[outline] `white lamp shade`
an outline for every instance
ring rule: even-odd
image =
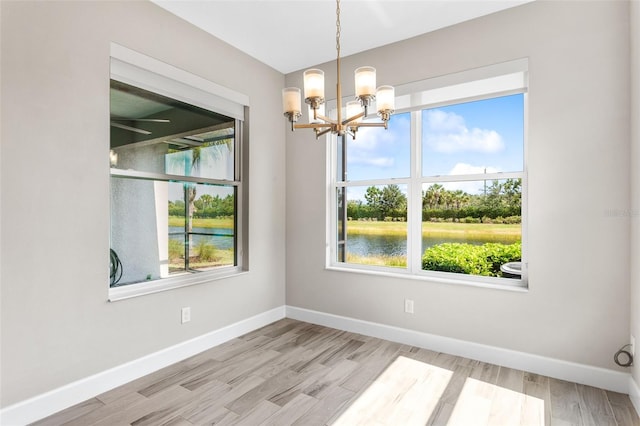
[[[361,105],[359,101],[351,101],[346,103],[346,118],[349,118],[357,115],[361,113],[362,109]],[[357,122],[362,122],[362,117],[357,118],[359,119],[353,120]]]
[[[309,69],[304,72],[304,93],[305,99],[310,98],[316,98],[314,97],[324,98],[324,72],[319,69]]]
[[[289,87],[282,90],[283,100],[283,107],[284,113],[301,113],[301,92],[299,88],[293,87]]]
[[[361,67],[355,70],[355,83],[356,95],[357,97],[366,96],[372,96],[375,94],[376,82],[376,72],[375,68],[368,66],[364,66],[366,67]]]
[[[376,96],[377,110],[380,111],[393,111],[395,108],[395,90],[393,86],[380,86],[377,90]]]

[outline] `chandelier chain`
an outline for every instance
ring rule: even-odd
[[[336,44],[337,56],[340,57],[340,47],[341,49],[340,42],[341,27],[340,18],[340,0],[336,0]]]

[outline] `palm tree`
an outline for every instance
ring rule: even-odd
[[[422,203],[426,203],[429,208],[432,209],[436,208],[440,206],[441,202],[442,195],[445,191],[443,186],[439,184],[433,184],[427,189]]]
[[[458,210],[469,202],[470,198],[469,194],[461,190],[456,190],[451,193],[452,197],[452,199],[455,209]]]

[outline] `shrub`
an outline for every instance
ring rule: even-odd
[[[198,252],[198,256],[200,261],[211,261],[215,259],[215,251],[216,251],[214,246],[208,243],[202,238],[198,243],[196,247]]]
[[[178,240],[173,239],[169,239],[168,244],[168,249],[169,259],[183,258],[184,256],[184,243]]]
[[[470,223],[468,224],[475,223],[481,223],[481,222],[480,218],[474,218],[472,217],[468,216],[462,219],[461,220],[462,223]]]
[[[445,243],[426,248],[422,258],[422,269],[427,270],[489,276],[501,276],[500,267],[504,263],[521,260],[521,242],[508,245],[497,243],[486,243],[482,245],[476,245],[461,243]]]
[[[504,223],[509,224],[520,224],[521,222],[521,216],[509,216],[504,219]]]

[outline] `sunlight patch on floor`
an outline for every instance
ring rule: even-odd
[[[417,425],[424,426],[429,419],[437,403],[448,384],[454,372],[412,359],[399,356],[332,425],[336,426],[375,425],[399,425],[408,426]]]
[[[518,426],[544,426],[544,401],[540,399],[468,377],[460,394],[447,425],[452,426],[507,426],[511,425]]]

